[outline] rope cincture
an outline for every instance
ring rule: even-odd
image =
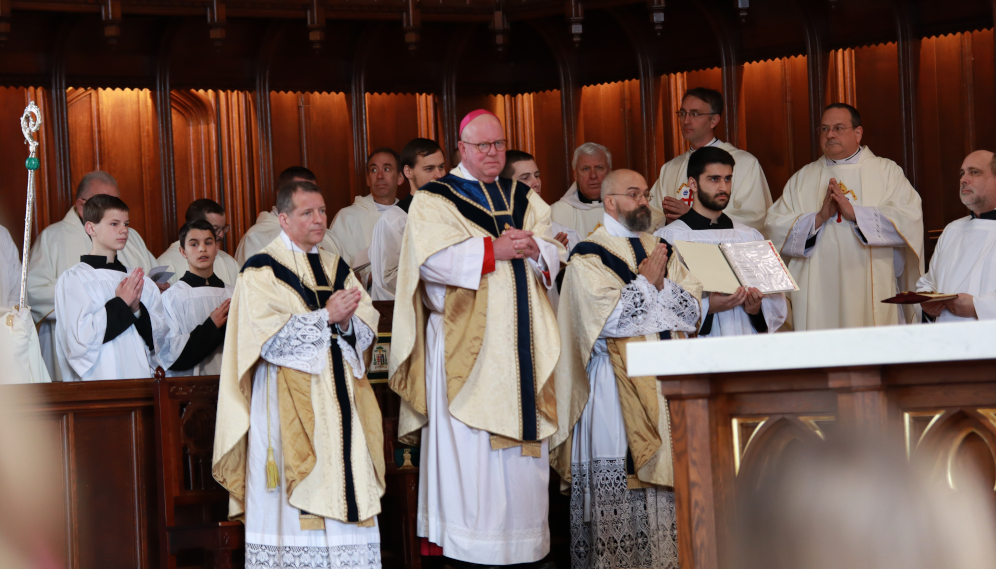
[[[268,443],[266,469],[266,477],[267,479],[266,488],[268,492],[274,492],[279,485],[279,474],[275,459],[274,449],[272,445],[271,430],[270,403],[270,369],[267,370],[266,389],[267,427],[267,437]]]

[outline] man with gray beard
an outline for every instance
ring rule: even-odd
[[[571,486],[571,569],[640,567],[670,569],[678,567],[674,508],[673,477],[667,403],[658,393],[656,377],[627,377],[625,344],[640,341],[679,338],[699,328],[701,284],[683,266],[664,241],[648,233],[652,222],[647,181],[638,172],[618,169],[605,176],[600,192],[605,211],[601,225],[574,248],[565,276],[558,312],[562,350],[555,374],[558,402],[569,392],[568,406],[558,407],[559,430],[550,441],[550,463]],[[612,543],[630,543],[633,547],[612,547]]]

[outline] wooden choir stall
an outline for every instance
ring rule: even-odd
[[[996,0],[419,0],[0,0],[0,223],[22,247],[27,174],[19,119],[28,101],[36,101],[42,114],[33,238],[73,208],[77,183],[97,168],[116,177],[132,223],[154,257],[176,241],[189,203],[205,197],[224,205],[231,228],[222,246],[231,255],[259,215],[276,205],[276,176],[287,167],[302,165],[316,173],[330,219],[367,192],[365,158],[375,147],[401,148],[415,136],[435,139],[449,155],[455,148],[460,117],[476,108],[490,109],[502,120],[510,147],[536,155],[546,202],[557,202],[573,182],[572,151],[587,141],[609,148],[613,167],[635,169],[653,185],[663,164],[688,150],[677,114],[685,89],[707,86],[723,93],[726,108],[716,134],[758,158],[775,200],[792,174],[821,155],[817,130],[824,105],[840,101],[857,106],[864,117],[864,144],[900,165],[922,198],[928,259],[945,224],[966,215],[956,191],[960,162],[971,150],[996,147],[996,47],[993,34]],[[724,568],[725,520],[740,481],[777,466],[777,452],[795,437],[825,437],[843,422],[889,433],[914,456],[953,451],[994,466],[986,450],[996,448],[996,392],[990,351],[953,359],[937,352],[937,363],[915,364],[876,353],[857,363],[795,361],[782,368],[681,369],[679,377],[661,375],[673,412],[681,563],[683,568]],[[209,475],[218,379],[202,377],[0,386],[4,412],[56,449],[58,558],[67,568],[239,566],[242,526],[226,521],[227,496]],[[385,569],[420,569],[439,560],[420,556],[415,532],[418,474],[416,455],[395,440],[399,400],[386,386],[386,369],[372,379],[383,412],[388,485],[380,521]],[[559,569],[570,567],[569,499],[559,494],[555,475],[551,483],[552,560]],[[646,353],[646,374],[673,374],[671,353]],[[389,346],[393,304],[380,302],[380,341]],[[7,371],[0,368],[0,384],[20,382]],[[861,348],[846,332],[833,341]],[[995,331],[980,324],[979,339]]]

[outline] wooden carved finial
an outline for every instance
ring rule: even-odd
[[[402,20],[405,42],[411,54],[417,49],[420,39],[421,24],[420,11],[417,5],[418,0],[407,0]]]
[[[573,42],[576,48],[580,47],[581,36],[583,29],[582,23],[584,16],[584,12],[580,0],[567,0],[565,9],[572,36]]]
[[[212,0],[207,9],[207,16],[209,27],[209,35],[213,44],[217,47],[221,46],[226,36],[227,19],[226,14],[226,0]]]
[[[121,33],[121,13],[120,0],[104,0],[101,5],[101,9],[102,21],[104,25],[104,35],[108,44],[115,45]]]
[[[307,12],[307,19],[309,39],[315,52],[319,51],[325,38],[326,20],[325,9],[320,0],[311,0],[311,6]]]
[[[509,43],[509,25],[504,12],[504,0],[495,0],[495,6],[491,24],[491,28],[495,36],[495,43],[498,51],[503,52]]]
[[[650,21],[654,27],[655,35],[657,36],[661,36],[663,28],[664,18],[665,0],[647,0],[648,10],[650,14]]]

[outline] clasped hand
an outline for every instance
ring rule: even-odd
[[[639,274],[643,276],[660,291],[663,287],[668,261],[668,255],[666,246],[662,243],[657,245],[653,252],[648,257],[641,262],[638,268]]]
[[[353,288],[334,292],[327,301],[325,307],[329,315],[329,324],[337,324],[343,331],[349,327],[349,322],[356,310],[362,297],[361,291],[358,286]]]
[[[538,262],[540,251],[531,231],[509,228],[498,239],[494,240],[493,245],[494,256],[496,260],[506,260],[530,258]]]
[[[144,271],[140,268],[136,268],[121,281],[116,288],[115,295],[123,300],[133,313],[139,311],[140,301],[144,286]]]
[[[727,311],[739,306],[743,305],[744,311],[748,314],[754,315],[759,313],[764,295],[756,287],[739,287],[735,293],[731,294],[726,294],[715,292],[711,292],[709,298],[709,308],[708,313],[718,313]]]
[[[662,203],[664,212],[666,217],[667,223],[671,223],[684,215],[690,210],[691,206],[685,202],[684,202],[673,197],[668,196],[664,198]]]
[[[819,228],[831,218],[839,214],[842,218],[852,222],[856,221],[856,218],[853,207],[841,190],[839,184],[835,178],[831,178],[822,208],[817,214],[814,227]]]

